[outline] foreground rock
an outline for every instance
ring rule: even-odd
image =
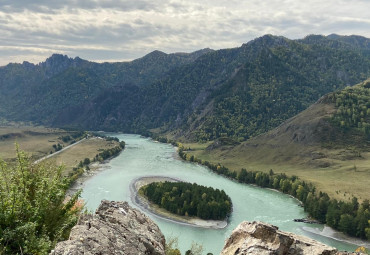
[[[356,253],[339,252],[334,248],[321,243],[312,239],[294,234],[281,231],[275,226],[260,222],[254,222],[250,223],[245,221],[240,224],[232,233],[232,234],[227,241],[220,255],[245,255],[249,254],[264,255],[339,255],[360,254]]]
[[[49,254],[56,255],[64,255],[71,254],[76,255],[83,254],[87,255],[106,254],[120,254],[129,255],[133,254],[164,255],[165,239],[162,233],[158,227],[152,220],[142,213],[137,210],[130,207],[127,202],[116,202],[103,200],[94,215],[85,215],[81,217],[77,225],[72,229],[69,240],[58,243],[54,250]]]

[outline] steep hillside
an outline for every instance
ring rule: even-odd
[[[212,96],[213,101],[205,108],[208,112],[198,115],[193,115],[189,122],[193,129],[187,136],[196,140],[211,140],[223,136],[233,137],[240,140],[244,140],[267,131],[277,126],[283,121],[305,109],[328,92],[353,84],[358,77],[367,79],[369,70],[369,59],[354,51],[348,51],[343,48],[338,49],[315,45],[300,44],[296,42],[287,42],[287,46],[280,46],[264,49],[254,61],[246,63],[231,80],[226,83],[217,91]],[[351,64],[360,62],[367,64],[355,67]],[[355,72],[358,76],[354,76]]]
[[[184,145],[194,148],[190,153],[201,159],[213,162],[219,162],[232,169],[238,171],[242,168],[265,171],[272,169],[276,172],[283,172],[289,175],[296,175],[307,181],[313,182],[320,190],[328,193],[333,197],[346,200],[354,195],[361,199],[370,199],[368,191],[368,181],[370,177],[370,137],[369,133],[370,115],[370,79],[355,86],[346,88],[340,91],[327,94],[304,111],[282,123],[282,124],[268,132],[252,138],[239,144],[233,143],[226,143],[224,139],[218,139],[214,142],[203,147],[190,144]]]
[[[289,151],[289,147],[301,146],[302,148],[306,148],[300,156],[312,159],[312,155],[307,155],[308,148],[322,147],[328,149],[346,149],[351,148],[358,151],[365,151],[370,150],[370,80],[366,81],[352,87],[348,87],[340,91],[328,94],[324,96],[314,104],[304,111],[286,121],[276,128],[266,133],[251,139],[240,145],[240,147],[257,147],[260,145],[268,145],[272,148],[287,148],[278,151],[282,153]],[[284,156],[277,157],[275,156],[275,162],[288,160]],[[298,156],[301,151],[293,150],[294,155]],[[288,153],[288,157],[293,156]],[[266,160],[266,156],[262,157]]]
[[[210,140],[226,135],[242,141],[271,129],[306,108],[324,94],[364,80],[370,75],[370,60],[363,52],[338,41],[333,48],[331,42],[323,45],[289,40],[285,38],[267,35],[250,42],[238,48],[221,50],[202,55],[193,62],[176,67],[149,85],[138,89],[131,94],[131,88],[114,88],[122,97],[121,103],[116,101],[116,96],[102,100],[100,95],[92,100],[94,108],[90,101],[77,108],[84,109],[83,113],[76,112],[75,108],[67,108],[63,110],[64,115],[76,116],[73,125],[78,125],[82,122],[85,127],[95,127],[106,128],[139,132],[152,128],[162,127],[163,131],[176,130],[178,136],[184,136],[188,139],[199,141]],[[100,123],[95,119],[96,113],[106,113],[99,118]],[[53,123],[60,125],[67,122],[59,119]],[[320,41],[334,41],[323,37]]]
[[[336,106],[337,110],[332,118],[332,122],[334,126],[340,129],[341,136],[339,138],[337,134],[327,134],[328,140],[332,145],[337,146],[342,144],[347,145],[349,144],[358,146],[369,147],[370,143],[370,80],[368,80],[356,86],[346,88],[346,89],[332,95],[332,99]]]
[[[29,120],[48,125],[104,130],[114,130],[143,133],[152,128],[161,128],[163,132],[176,131],[176,136],[196,141],[208,141],[224,136],[243,141],[272,129],[287,119],[305,109],[324,94],[364,80],[370,76],[370,50],[366,47],[368,39],[360,37],[332,38],[320,36],[310,36],[301,40],[292,40],[282,37],[266,35],[236,48],[213,51],[208,49],[188,54],[182,53],[171,54],[155,51],[140,59],[124,63],[107,63],[99,64],[55,54],[45,62],[37,65],[27,63],[13,64],[0,68],[0,117],[16,120]]]
[[[147,86],[174,68],[192,62],[200,56],[213,50],[205,49],[189,54],[184,53],[170,54],[156,51],[132,62],[114,63],[106,63],[100,64],[86,61],[79,58],[72,59],[62,55],[54,54],[44,62],[36,65],[26,62],[22,64],[10,64],[0,68],[0,96],[1,102],[0,113],[2,117],[15,120],[27,120],[45,124],[60,123],[59,116],[63,110],[70,107],[74,109],[80,105],[87,104],[110,88],[114,90],[118,87],[127,87],[126,94],[130,94],[132,85],[139,88]],[[63,125],[68,125],[71,121],[64,119]],[[80,115],[78,111],[72,115]]]

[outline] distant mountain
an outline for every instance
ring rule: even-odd
[[[317,45],[325,46],[333,48],[344,48],[362,50],[370,50],[370,39],[365,37],[353,35],[351,36],[341,36],[336,34],[332,34],[327,36],[317,35],[309,35],[304,38],[305,39],[297,40],[299,41],[306,44]]]
[[[50,125],[55,122],[60,124],[59,115],[64,109],[69,108],[74,109],[83,104],[88,104],[96,97],[105,92],[109,88],[116,90],[115,86],[122,87],[134,85],[138,87],[147,86],[164,75],[170,70],[180,65],[192,62],[198,57],[213,50],[205,49],[189,54],[185,53],[167,54],[157,51],[151,53],[139,59],[130,62],[98,64],[77,58],[73,59],[59,54],[54,54],[44,62],[37,65],[26,62],[22,64],[10,64],[0,68],[0,112],[1,116],[9,119],[33,121]],[[67,126],[70,120],[66,120],[62,124]],[[78,111],[72,115],[79,115]]]
[[[327,37],[327,38],[335,41],[339,41],[343,43],[347,44],[354,48],[369,50],[370,50],[370,39],[365,37],[353,35],[351,36],[341,36],[336,34],[332,34]]]
[[[370,66],[368,51],[360,51],[345,46],[339,47],[340,42],[333,47],[327,42],[322,41],[333,41],[322,36],[316,45],[312,41],[308,44],[297,41],[291,41],[280,37],[264,36],[244,46],[248,49],[252,49],[253,53],[260,52],[251,59],[247,59],[245,64],[238,68],[234,75],[213,92],[205,106],[189,117],[187,121],[189,128],[182,134],[189,138],[197,140],[212,140],[221,136],[233,137],[242,141],[265,132],[277,126],[285,120],[295,115],[306,108],[328,92],[337,90],[354,84],[369,77]]]
[[[226,136],[242,141],[270,130],[306,108],[327,93],[353,85],[370,77],[370,51],[368,47],[369,39],[355,36],[347,37],[332,35],[327,37],[311,35],[301,40],[290,40],[286,38],[269,35],[264,35],[237,48],[214,51],[207,49],[188,54],[184,53],[168,54],[159,51],[155,51],[137,60],[121,63],[94,63],[77,58],[73,59],[59,55],[54,55],[43,63],[35,65],[29,63],[11,64],[0,68],[0,117],[16,120],[28,120],[54,126],[132,132],[145,132],[150,129],[160,127],[163,132],[173,131],[176,136],[192,140],[211,140]]]

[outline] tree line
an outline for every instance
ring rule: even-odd
[[[196,216],[202,219],[223,220],[231,213],[232,205],[231,199],[223,190],[215,189],[211,187],[202,186],[195,183],[177,182],[154,182],[140,188],[139,192],[145,195],[148,199],[148,200],[172,213],[184,216]]]
[[[119,144],[119,145],[109,149],[105,149],[101,152],[96,155],[93,160],[94,161],[100,161],[100,162],[111,157],[115,156],[121,152],[125,147],[125,142],[123,141],[122,140]]]
[[[88,158],[85,158],[82,162],[82,159],[79,163],[78,166],[73,168],[73,171],[69,173],[69,177],[72,182],[76,181],[80,176],[84,173],[85,169],[89,170],[89,164],[92,162],[96,162],[97,161],[101,162],[107,159],[118,155],[125,147],[125,142],[120,140],[119,145],[118,145],[112,148],[106,149],[105,149],[101,152],[95,155],[95,156],[92,160],[92,161]],[[116,141],[115,138],[114,141]]]
[[[78,140],[80,140],[86,137],[87,136],[87,132],[85,131],[74,131],[72,134],[63,136],[61,136],[57,139],[61,139],[64,143],[70,142],[70,144],[72,144],[76,142]]]
[[[288,176],[283,173],[275,174],[272,169],[268,173],[257,171],[248,171],[243,168],[238,173],[227,168],[219,163],[215,164],[197,158],[192,155],[187,154],[184,147],[181,143],[177,143],[179,156],[183,159],[191,162],[195,162],[206,166],[215,173],[228,177],[241,183],[254,184],[261,187],[272,188],[294,197],[303,203],[304,209],[309,215],[333,228],[352,236],[370,240],[370,207],[369,200],[365,200],[360,204],[354,196],[350,202],[340,201],[330,198],[328,194],[317,190],[315,186],[311,183],[301,180],[296,176]]]
[[[104,134],[100,132],[92,132],[91,134],[94,136],[102,138],[106,140],[107,141],[114,141],[119,142],[119,138],[115,137],[107,136]]]

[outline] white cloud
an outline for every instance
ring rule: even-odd
[[[302,1],[292,0],[255,0],[243,1],[205,0],[201,2],[193,0],[166,0],[160,1],[138,0],[67,0],[63,1],[41,0],[34,1],[24,0],[2,0],[0,6],[0,65],[4,65],[11,61],[21,62],[25,60],[37,62],[42,61],[52,53],[57,52],[92,60],[125,60],[140,57],[156,48],[165,52],[191,51],[207,47],[218,49],[238,46],[254,38],[268,33],[285,36],[289,38],[301,38],[308,34],[357,34],[370,37],[370,19],[368,13],[370,2],[362,0],[329,0],[325,1],[311,0]]]

